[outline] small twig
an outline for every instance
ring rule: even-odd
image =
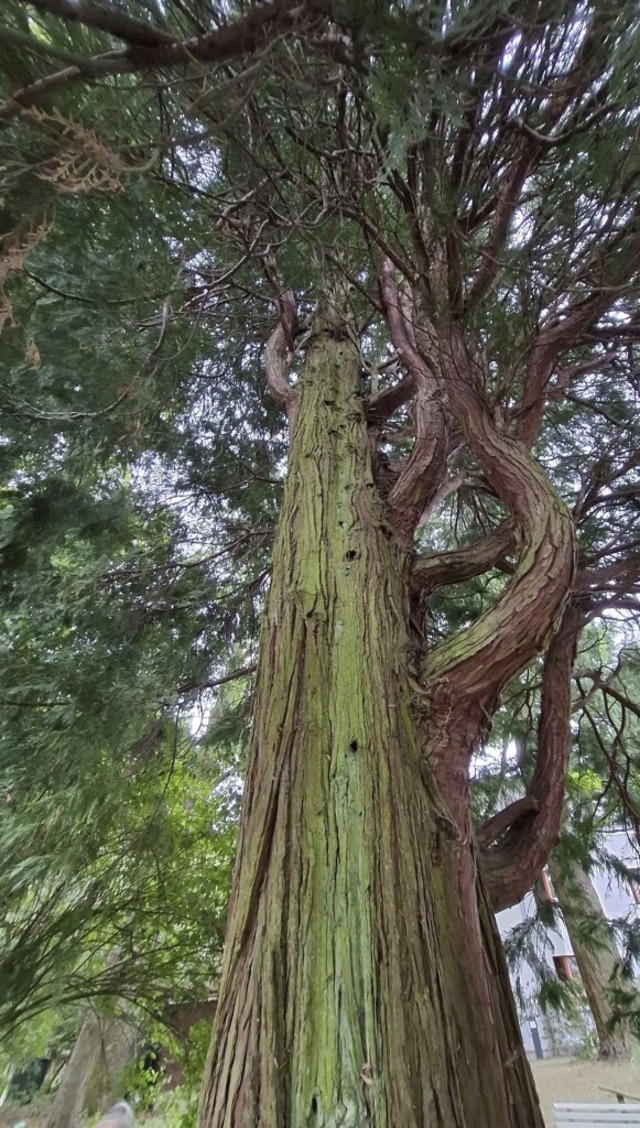
[[[235,680],[249,676],[256,672],[257,668],[257,662],[235,670],[223,676],[199,684],[185,683],[178,687],[179,694],[206,689],[216,688]]]

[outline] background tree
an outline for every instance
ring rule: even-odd
[[[525,962],[539,974],[538,1000],[543,1010],[554,1006],[576,1018],[576,1000],[589,1005],[595,1025],[599,1056],[604,1059],[629,1058],[638,1026],[636,921],[633,913],[608,921],[590,875],[595,871],[629,891],[630,902],[635,870],[632,859],[638,854],[636,773],[637,723],[633,705],[637,643],[633,629],[615,619],[583,632],[574,672],[571,754],[563,829],[548,861],[553,893],[551,903],[543,883],[537,883],[528,918],[507,937],[507,952],[515,970]],[[508,799],[522,796],[535,754],[535,718],[539,708],[539,679],[533,669],[508,691],[492,736],[502,741],[501,759],[486,754],[479,759],[475,790],[478,821],[485,821]],[[579,974],[578,993],[574,982],[566,987],[548,975],[549,932],[564,922]],[[627,838],[626,861],[618,855],[621,834]]]

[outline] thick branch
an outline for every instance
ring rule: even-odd
[[[132,45],[144,47],[156,47],[161,44],[175,44],[175,37],[151,25],[133,19],[120,9],[106,7],[91,0],[27,0],[30,6],[68,21],[75,22],[103,31]]]
[[[531,803],[528,811],[523,809],[515,820],[507,816],[513,807],[501,812],[509,827],[496,845],[483,851],[482,866],[494,911],[499,911],[518,902],[533,885],[540,873],[557,838],[561,826],[570,748],[571,688],[576,639],[584,618],[576,604],[568,604],[559,630],[550,643],[544,662],[536,765],[526,798]],[[486,828],[482,828],[481,839],[487,840]]]
[[[191,62],[219,63],[253,54],[266,47],[279,35],[308,27],[314,22],[330,13],[332,0],[306,0],[301,4],[291,0],[273,0],[272,3],[251,7],[247,15],[208,34],[177,42],[164,41],[149,45],[133,44],[123,53],[108,53],[88,58],[83,62],[50,75],[16,91],[6,103],[0,106],[0,122],[6,124],[21,112],[55,90],[83,81],[91,81],[101,77],[166,68]],[[90,4],[89,8],[96,20],[104,10],[99,5]],[[146,26],[132,21],[139,31]]]
[[[468,580],[496,566],[502,558],[516,549],[515,521],[508,519],[480,540],[464,548],[444,553],[418,555],[413,561],[411,583],[415,590],[431,591],[439,587]]]
[[[504,684],[529,662],[536,652],[543,649],[561,613],[573,579],[575,550],[573,522],[570,515],[534,458],[523,445],[497,430],[488,405],[475,386],[471,362],[459,330],[452,329],[448,350],[443,350],[441,360],[451,403],[469,446],[491,486],[512,513],[521,531],[520,555],[514,574],[495,604],[472,625],[434,649],[424,664],[424,677],[436,699],[444,695],[440,705],[446,713],[454,692],[457,706],[467,712],[471,704],[479,730]]]
[[[407,376],[392,387],[384,390],[367,403],[367,416],[369,423],[373,426],[380,426],[397,410],[411,399],[415,393],[415,384],[412,376]]]
[[[539,810],[538,800],[532,795],[528,794],[511,803],[486,821],[476,832],[476,840],[478,847],[487,848],[491,845],[525,815],[533,813]]]
[[[411,304],[406,301],[403,309],[395,281],[395,267],[389,259],[384,259],[382,266],[380,285],[383,307],[393,343],[408,374],[408,378],[415,395],[413,408],[415,439],[411,454],[389,494],[388,501],[390,521],[404,542],[410,544],[415,530],[425,508],[438,490],[445,468],[447,452],[447,421],[441,397],[437,370],[417,349],[413,333]]]
[[[275,399],[289,414],[295,400],[295,392],[288,379],[288,375],[293,354],[293,337],[296,325],[296,315],[295,300],[292,290],[283,292],[278,302],[280,319],[266,346],[264,357],[267,383]]]

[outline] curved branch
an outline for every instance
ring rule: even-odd
[[[116,8],[108,8],[91,0],[28,0],[30,6],[68,21],[76,22],[95,29],[103,31],[132,45],[147,47],[156,47],[160,44],[174,43],[177,38],[148,23],[144,23],[131,18],[123,11]]]
[[[373,426],[380,426],[397,410],[411,399],[415,392],[415,385],[411,376],[407,376],[394,386],[384,390],[367,403],[367,416],[369,423]]]
[[[513,515],[521,531],[520,555],[514,573],[494,605],[471,625],[433,650],[424,663],[423,672],[435,702],[439,698],[444,713],[450,708],[453,693],[457,708],[465,709],[472,702],[479,731],[503,686],[544,647],[561,615],[571,586],[575,568],[575,538],[572,517],[526,446],[498,431],[482,393],[475,387],[471,361],[459,329],[451,332],[448,350],[442,354],[441,362],[452,406],[470,448],[491,486]]]
[[[482,867],[493,907],[496,912],[515,904],[530,890],[541,871],[558,836],[562,820],[570,749],[571,685],[576,642],[583,618],[580,608],[571,602],[565,611],[560,628],[550,644],[545,657],[542,682],[537,760],[533,776],[525,798],[530,806],[526,810],[521,799],[496,816],[507,828],[495,846],[486,849],[491,824],[482,828],[478,841],[486,845],[482,852]]]
[[[288,379],[293,353],[293,339],[297,322],[294,292],[288,289],[278,298],[279,320],[265,348],[264,358],[267,383],[274,397],[289,415],[295,401],[295,392]]]
[[[439,387],[439,375],[435,366],[418,351],[413,334],[411,302],[407,300],[403,303],[397,291],[394,264],[386,257],[382,264],[380,286],[383,307],[393,344],[408,373],[409,388],[414,394],[413,413],[415,428],[415,441],[410,455],[388,496],[389,519],[404,543],[410,544],[415,530],[425,509],[439,488],[445,468],[448,445],[447,422]]]
[[[511,803],[486,821],[475,833],[476,842],[479,847],[484,849],[490,846],[524,816],[539,811],[539,803],[535,796],[528,794]]]
[[[551,318],[539,331],[531,348],[524,384],[524,393],[519,410],[515,435],[528,445],[532,445],[539,430],[546,405],[550,380],[559,357],[569,349],[581,343],[600,318],[620,296],[620,290],[629,283],[640,267],[640,211],[636,209],[627,226],[626,231],[613,237],[608,245],[594,253],[582,269],[580,278],[570,279],[566,288],[573,286],[580,292],[563,310],[561,314]],[[578,284],[587,276],[597,280],[586,293]]]
[[[608,681],[600,677],[596,672],[588,671],[581,671],[580,678],[587,677],[592,681],[594,690],[600,690],[604,695],[608,695],[626,710],[631,713],[640,720],[640,706],[633,701],[627,694],[618,689]],[[580,705],[584,702],[577,702]],[[580,688],[579,681],[577,686]]]

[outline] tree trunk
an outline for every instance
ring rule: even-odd
[[[630,1003],[637,1011],[637,998],[631,985],[622,978],[620,958],[611,928],[602,908],[597,892],[587,872],[575,861],[560,861],[552,855],[549,861],[549,868],[554,888],[562,913],[595,1025],[599,1044],[598,1057],[604,1060],[626,1060],[630,1058],[633,1040],[629,1024],[622,1016]]]
[[[444,883],[443,897],[447,907],[448,935],[455,940],[441,947],[447,982],[452,985],[450,996],[450,1020],[454,1024],[460,1060],[465,1063],[460,1072],[460,1081],[467,1125],[484,1124],[475,1110],[494,1106],[493,1123],[518,1128],[544,1128],[530,1065],[525,1051],[502,944],[482,873],[478,874],[476,885],[476,904],[469,909],[461,903],[459,879],[461,861],[456,852],[467,848],[460,842],[445,866],[434,872],[435,881]],[[481,942],[479,956],[476,949],[476,934]],[[475,867],[475,856],[470,862]]]
[[[123,1071],[135,1058],[138,1039],[137,1031],[122,1019],[115,1017],[101,1017],[91,1010],[85,1015],[78,1037],[66,1066],[50,1112],[44,1128],[76,1128],[80,1115],[85,1111],[92,1115],[111,1104],[116,1097],[124,1095],[116,1090]]]
[[[522,1115],[514,1116],[494,1018],[480,1007],[486,988],[469,989],[474,974],[482,984],[484,971],[465,962],[458,929],[461,912],[452,912],[455,831],[448,813],[437,797],[416,736],[411,647],[407,627],[407,563],[386,522],[373,475],[357,353],[347,335],[327,322],[315,333],[296,392],[288,476],[274,551],[272,582],[262,636],[252,742],[217,1014],[201,1105],[201,1128],[360,1128],[538,1128],[541,1122],[533,1093],[525,1087],[520,1096]]]

